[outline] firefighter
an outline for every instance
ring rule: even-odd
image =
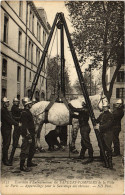
[[[60,144],[57,138],[60,136],[60,126],[56,126],[56,128],[55,129],[50,131],[45,137],[45,139],[49,147],[48,150],[50,151],[54,151],[54,147],[55,145],[59,147],[57,148],[61,148],[61,142]]]
[[[103,105],[103,111],[96,120],[97,123],[99,123],[99,129],[102,140],[102,141],[107,158],[108,162],[108,163],[107,165],[106,161],[104,167],[108,168],[113,169],[112,158],[112,147],[111,149],[113,138],[113,127],[112,129],[113,121],[113,115],[109,110],[109,105],[106,101]],[[100,151],[101,157],[102,155]]]
[[[9,166],[13,165],[8,161],[8,151],[11,141],[11,135],[12,129],[12,125],[16,126],[17,128],[19,127],[18,124],[19,126],[18,122],[13,119],[8,109],[9,105],[9,100],[5,97],[4,97],[2,102],[3,104],[1,111],[1,121],[2,123],[1,130],[3,141],[2,156],[2,163],[3,161],[4,165]]]
[[[113,110],[114,123],[113,124],[113,141],[114,149],[113,156],[117,156],[120,155],[120,145],[119,138],[119,134],[121,130],[121,119],[123,118],[124,114],[124,109],[123,111],[124,106],[123,105],[123,101],[120,99],[116,101],[115,108]]]
[[[89,115],[87,106],[83,101],[82,104],[82,108],[74,108],[70,103],[69,106],[74,112],[78,112],[79,114],[78,116],[80,129],[81,139],[81,148],[82,146],[79,158],[82,159],[86,158],[85,157],[85,153],[88,148],[89,159],[85,162],[84,163],[84,164],[91,163],[93,160],[93,150],[91,142],[90,144],[90,139],[89,135],[91,130],[88,122],[89,120]]]
[[[32,113],[31,115],[30,108],[32,107],[32,103],[27,96],[23,99],[24,109],[22,112],[21,116],[22,130],[21,129],[22,139],[21,151],[20,158],[20,170],[23,171],[27,172],[31,170],[30,167],[33,167],[38,165],[34,163],[33,164],[32,159],[33,158],[35,151],[35,128]],[[25,166],[25,161],[27,158],[27,166]]]
[[[12,150],[10,156],[9,162],[11,163],[13,162],[13,158],[15,153],[16,148],[17,148],[20,135],[21,131],[19,126],[14,125],[13,138]],[[13,107],[12,105],[11,111],[13,119],[19,123],[20,122],[21,112],[22,111],[19,107],[19,100],[16,98],[14,98],[13,101]]]

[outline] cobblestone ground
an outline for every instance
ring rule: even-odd
[[[38,163],[38,167],[32,168],[32,171],[27,173],[21,172],[20,173],[19,166],[19,160],[20,148],[17,148],[13,165],[12,167],[8,167],[3,165],[2,163],[1,168],[1,174],[3,179],[6,178],[12,180],[17,180],[17,181],[22,178],[26,180],[31,181],[35,179],[39,183],[38,181],[45,181],[58,180],[87,181],[104,181],[108,180],[110,182],[114,182],[111,184],[115,184],[115,182],[123,181],[124,175],[123,159],[124,149],[124,128],[123,124],[124,120],[122,120],[122,130],[120,134],[121,152],[122,156],[114,157],[113,160],[114,170],[107,169],[103,167],[103,163],[98,160],[100,159],[96,158],[91,164],[84,165],[82,160],[78,160],[76,157],[79,155],[74,155],[69,152],[69,147],[67,146],[65,150],[66,151],[57,151],[51,152],[47,151],[47,146],[44,139],[45,134],[50,130],[54,128],[54,126],[49,124],[46,125],[46,129],[44,125],[44,127],[41,134],[41,142],[46,151],[45,153],[36,153],[34,158],[34,162]],[[93,147],[94,151],[94,155],[95,157],[99,156],[99,150],[95,134],[92,128],[91,133],[91,140]],[[79,133],[76,142],[76,147],[80,152],[80,135]],[[95,115],[98,117],[99,113],[95,111]],[[69,133],[71,131],[71,127],[70,127],[68,131]],[[69,137],[71,136],[68,136],[68,143],[70,142]],[[86,155],[86,160],[87,158],[87,153]]]

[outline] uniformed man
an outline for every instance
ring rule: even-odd
[[[104,167],[108,168],[113,169],[112,158],[112,147],[111,149],[113,138],[113,127],[112,129],[113,121],[113,115],[109,110],[109,105],[106,101],[103,105],[103,111],[100,115],[96,120],[97,123],[99,123],[99,127],[100,135],[101,135],[104,148],[108,160],[108,164],[104,164],[106,165]]]
[[[11,141],[11,135],[12,129],[12,125],[15,125],[18,129],[18,122],[13,119],[8,109],[9,105],[9,100],[5,97],[4,96],[2,103],[3,101],[3,105],[1,111],[1,121],[2,123],[1,130],[3,141],[2,156],[2,161],[4,164],[5,165],[9,166],[13,165],[8,161],[8,151]]]
[[[113,111],[114,122],[113,125],[113,141],[114,149],[113,156],[117,156],[120,155],[120,147],[119,134],[121,130],[121,119],[122,119],[124,115],[124,111],[123,108],[124,110],[123,101],[120,99],[116,101],[115,107]]]
[[[12,151],[11,152],[9,162],[11,163],[13,162],[13,158],[15,153],[16,147],[17,149],[19,139],[21,132],[21,130],[19,126],[14,126],[13,137]],[[19,107],[19,100],[16,98],[14,98],[13,101],[13,107],[12,105],[11,111],[13,119],[19,123],[20,122],[21,112],[22,111]]]
[[[82,108],[74,108],[70,103],[69,105],[71,109],[75,112],[78,112],[79,114],[78,116],[80,129],[81,139],[81,148],[82,146],[79,158],[82,159],[86,158],[85,157],[85,153],[88,148],[89,159],[85,162],[83,163],[85,164],[89,163],[93,161],[93,150],[91,142],[90,144],[90,139],[89,135],[91,130],[88,122],[89,120],[89,115],[87,106],[83,101],[82,104]]]
[[[33,167],[38,165],[34,163],[33,164],[32,159],[33,158],[35,151],[35,128],[32,113],[30,111],[31,106],[32,108],[32,103],[29,99],[28,97],[27,97],[23,99],[24,106],[24,110],[23,110],[21,115],[22,131],[21,130],[22,138],[22,142],[20,158],[20,170],[23,171],[27,172],[30,171],[29,167]],[[25,168],[25,161],[27,158],[27,165]]]
[[[60,144],[57,138],[60,136],[60,127],[58,126],[57,125],[55,129],[50,131],[45,137],[45,139],[49,147],[48,150],[50,151],[54,151],[54,146],[58,146],[58,148],[61,148],[61,142]]]

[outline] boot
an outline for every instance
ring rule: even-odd
[[[5,153],[4,151],[2,161],[4,165],[8,166],[12,166],[12,162],[11,164],[8,160],[8,153],[7,152]]]
[[[107,162],[106,161],[103,167],[105,168],[109,168],[109,163]]]
[[[12,149],[10,156],[9,161],[12,165],[14,155],[15,153],[16,148],[12,148]]]
[[[71,152],[77,154],[79,153],[76,148],[71,146],[70,149]]]
[[[25,160],[21,160],[20,163],[20,170],[26,172],[30,172],[32,170],[27,167],[25,167],[24,163],[25,165]]]
[[[27,163],[27,167],[34,167],[38,165],[34,163],[33,163],[31,159],[30,161],[28,158]]]
[[[89,157],[87,161],[83,162],[83,164],[87,164],[93,162],[93,151],[88,151]]]
[[[112,158],[112,156],[109,156],[108,161],[110,170],[111,169],[113,169]]]
[[[84,159],[85,157],[85,150],[82,148],[80,152],[80,156],[79,154],[78,159]]]
[[[112,155],[113,157],[120,156],[120,152],[113,152]]]

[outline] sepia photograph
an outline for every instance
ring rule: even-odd
[[[40,0],[29,1],[19,0],[0,0],[0,23],[1,27],[0,42],[0,53],[1,91],[0,96],[1,100],[0,107],[1,111],[0,152],[0,195],[59,195],[63,194],[78,195],[122,195],[125,193],[124,184],[124,162],[125,156],[124,147],[125,119],[124,115],[125,107],[125,83],[124,48],[124,1],[86,1],[68,0],[64,1]]]

